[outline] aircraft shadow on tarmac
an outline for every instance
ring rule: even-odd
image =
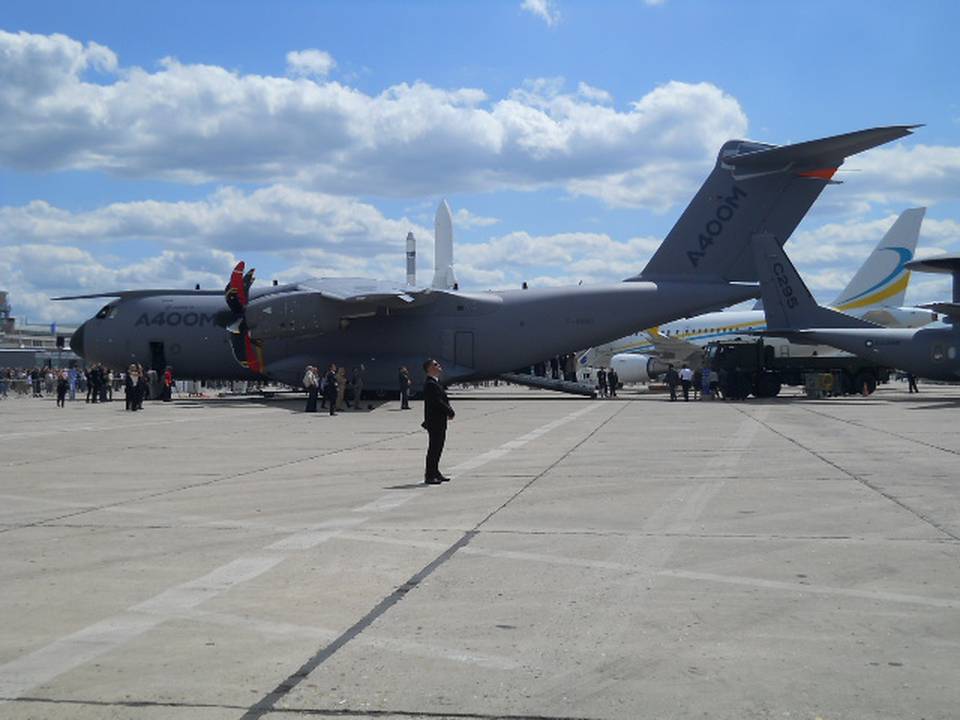
[[[288,395],[258,396],[252,395],[232,397],[210,397],[183,399],[178,399],[171,401],[177,407],[187,409],[209,406],[223,407],[228,406],[256,406],[283,409],[296,414],[304,413],[306,394],[290,394]],[[350,413],[369,412],[391,401],[387,400],[363,400],[364,407],[360,412],[350,408],[337,412]],[[318,400],[318,408],[316,414],[329,414],[328,408],[320,408]]]
[[[516,402],[521,399],[523,402],[560,401],[579,401],[595,399],[584,396],[556,393],[541,396],[529,395],[518,396],[514,395],[492,396],[483,394],[477,395],[471,395],[469,391],[459,392],[455,390],[451,390],[449,394],[452,400],[495,402]]]

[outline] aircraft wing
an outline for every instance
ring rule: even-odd
[[[651,328],[645,332],[649,338],[655,354],[662,359],[669,360],[683,361],[702,352],[702,348],[686,340],[661,334],[657,328]]]
[[[54,301],[63,301],[102,298],[116,298],[123,299],[144,298],[160,296],[223,296],[223,290],[206,290],[184,289],[156,289],[128,290],[68,296],[50,298]]]
[[[948,302],[935,302],[931,303],[918,305],[922,308],[926,309],[954,318],[960,319],[960,303]]]
[[[385,312],[392,314],[431,303],[447,295],[456,293],[428,288],[407,288],[372,280],[349,278],[319,278],[293,284],[284,291],[252,297],[244,312],[245,326],[253,339],[263,339],[320,335],[344,328],[351,321]]]
[[[346,304],[383,305],[401,308],[420,300],[430,299],[443,291],[431,288],[416,288],[402,287],[374,280],[359,278],[319,278],[296,283],[296,290],[309,293],[314,293],[327,300]]]

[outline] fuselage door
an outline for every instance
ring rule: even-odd
[[[159,373],[163,373],[167,365],[164,344],[162,341],[152,341],[149,343],[150,353],[150,367]]]

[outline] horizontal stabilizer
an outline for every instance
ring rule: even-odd
[[[960,274],[960,254],[952,253],[923,258],[925,259],[914,260],[906,266],[908,270],[919,272],[939,273],[948,274]]]
[[[921,304],[919,307],[948,316],[948,317],[960,320],[960,303],[954,302],[932,302],[934,303]]]
[[[811,166],[835,168],[847,157],[911,134],[919,125],[901,125],[868,129],[796,144],[768,148],[725,157],[723,161],[739,170],[757,172],[776,170],[789,166],[799,169]]]
[[[749,243],[751,236],[769,232],[784,244],[847,156],[908,135],[915,126],[904,125],[869,129],[785,146],[776,146],[744,140],[730,140],[721,147],[713,170],[640,275],[633,278],[651,281],[694,278],[704,281],[755,282],[757,278]]]

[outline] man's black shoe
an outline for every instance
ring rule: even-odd
[[[449,482],[451,478],[442,475],[438,475],[438,480],[442,482]]]
[[[430,485],[435,484],[439,484],[443,481],[438,477],[433,477],[435,478],[425,478],[424,483]]]

